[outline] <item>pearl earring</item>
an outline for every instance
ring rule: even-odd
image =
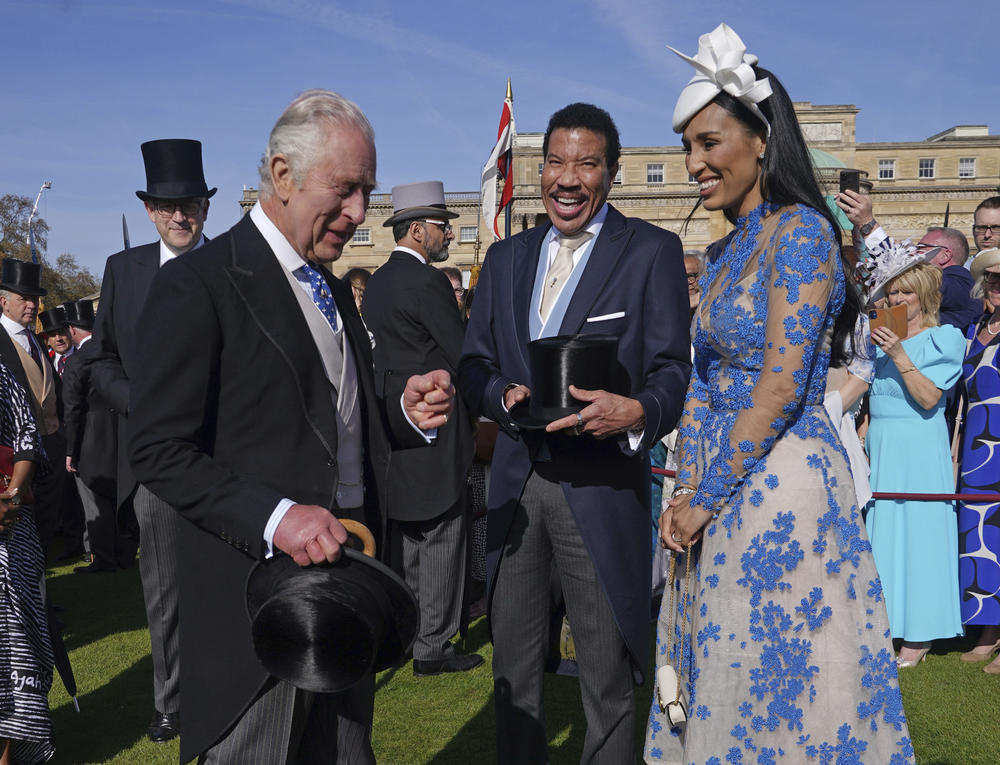
[[[759,159],[762,160],[764,159],[765,154],[764,150],[763,152],[762,150],[758,156]]]

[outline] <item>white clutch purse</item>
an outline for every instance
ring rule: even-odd
[[[660,667],[656,673],[656,689],[659,706],[666,716],[672,727],[677,727],[687,722],[687,701],[686,694],[681,686],[680,678],[672,665],[668,663]]]

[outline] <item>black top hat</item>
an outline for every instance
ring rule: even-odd
[[[0,288],[25,296],[44,296],[48,291],[40,286],[41,264],[17,260],[9,257],[4,259],[0,271]]]
[[[553,421],[580,411],[586,405],[573,398],[568,390],[570,384],[589,390],[608,390],[613,392],[612,374],[616,366],[618,339],[611,335],[584,334],[542,338],[528,344],[531,379],[531,396],[510,408],[511,419],[520,427],[527,429],[541,429]]]
[[[173,200],[204,197],[208,198],[214,195],[218,188],[208,189],[204,176],[200,141],[189,139],[162,139],[142,143],[141,148],[144,161],[147,185],[147,191],[136,191],[136,195],[143,201],[154,199]]]
[[[83,299],[64,303],[58,310],[64,310],[66,324],[88,330],[93,329],[95,318],[94,310],[92,301],[87,299]]]
[[[402,663],[414,640],[419,614],[415,597],[403,581],[391,569],[353,549],[344,547],[338,563],[300,567],[288,556],[280,555],[258,564],[250,573],[247,583],[247,608],[252,624],[252,637],[255,653],[268,672],[300,689],[321,693],[336,693],[352,687],[366,675]]]
[[[48,333],[66,329],[68,325],[66,317],[66,313],[62,305],[45,311],[38,314],[38,319],[41,325],[41,333]]]

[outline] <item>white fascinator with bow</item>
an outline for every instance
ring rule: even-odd
[[[885,297],[887,284],[906,271],[921,264],[929,263],[940,251],[942,247],[933,247],[922,251],[908,239],[898,242],[887,239],[870,252],[870,258],[857,264],[856,268],[858,277],[865,287],[870,304]]]
[[[673,115],[672,126],[675,133],[681,133],[689,120],[723,91],[736,98],[760,119],[770,135],[770,124],[758,107],[759,103],[772,95],[772,89],[767,77],[757,80],[752,66],[758,62],[757,56],[746,53],[746,46],[738,35],[723,22],[715,30],[699,37],[699,48],[695,57],[690,57],[671,47],[667,47],[694,67],[697,73],[687,84],[678,98]]]

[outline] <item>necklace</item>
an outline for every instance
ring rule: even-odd
[[[1000,331],[1000,325],[998,325],[997,329],[993,330],[991,327],[991,321],[987,321],[985,328],[988,333],[992,336],[996,336]]]

